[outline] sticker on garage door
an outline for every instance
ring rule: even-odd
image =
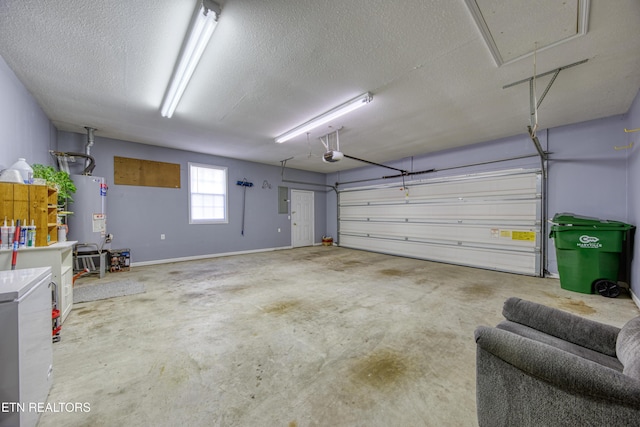
[[[506,229],[502,229],[492,228],[491,233],[492,238],[508,239],[512,240],[525,241],[535,241],[536,237],[536,232],[534,231],[510,230]]]
[[[514,231],[516,230],[512,231],[512,240],[531,241],[535,241],[536,236],[536,232],[532,231]]]

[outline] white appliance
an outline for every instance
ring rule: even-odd
[[[74,249],[74,272],[88,270],[92,273],[98,273],[100,278],[104,277],[107,262],[105,250],[110,249],[110,238],[107,234],[106,225],[107,221],[106,214],[107,185],[105,178],[86,175],[71,175],[76,191],[73,195],[73,201],[69,205],[69,210],[74,213],[67,216],[68,232],[68,237],[77,243]]]
[[[70,215],[67,218],[69,228],[68,233],[68,239],[77,241],[80,244],[92,244],[101,249],[103,247],[106,235],[106,210],[107,186],[105,178],[85,175],[72,175],[71,177],[77,190],[72,196],[74,201],[69,203],[69,210],[74,213]]]
[[[3,405],[0,411],[0,427],[35,426],[39,419],[38,404],[43,405],[46,401],[53,381],[52,311],[51,267],[43,267],[10,271],[0,271],[0,405]]]

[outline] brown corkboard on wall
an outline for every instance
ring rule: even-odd
[[[114,156],[114,185],[128,185],[158,187],[169,188],[180,188],[180,164],[161,162]]]

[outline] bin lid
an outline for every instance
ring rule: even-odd
[[[629,229],[634,227],[623,222],[607,220],[570,213],[557,213],[552,220],[554,224],[565,226],[583,226],[606,229]]]

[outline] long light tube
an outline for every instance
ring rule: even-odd
[[[291,130],[275,138],[275,143],[282,143],[298,136],[335,119],[359,108],[369,103],[374,97],[368,92],[334,108]]]
[[[181,55],[178,62],[174,73],[166,92],[161,108],[161,115],[167,118],[171,118],[185,90],[214,31],[217,24],[220,8],[217,4],[211,1],[203,1],[201,6],[194,19]]]

